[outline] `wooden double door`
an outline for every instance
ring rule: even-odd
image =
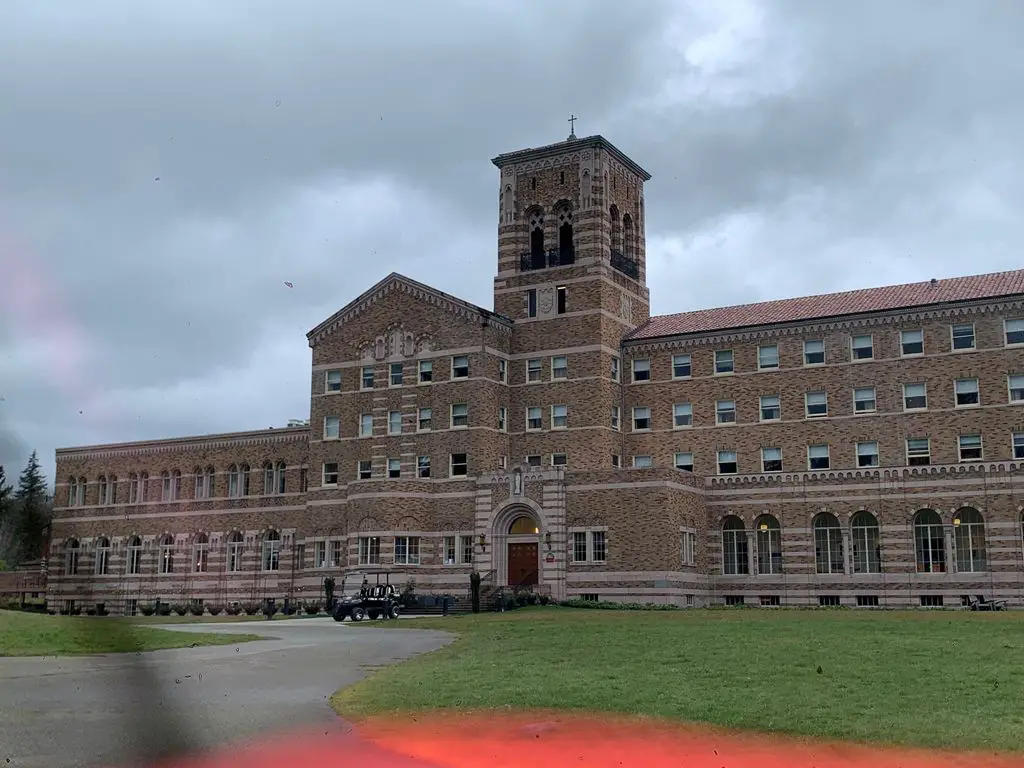
[[[507,555],[508,569],[508,586],[536,586],[539,582],[539,546],[537,542],[531,543],[509,543]]]

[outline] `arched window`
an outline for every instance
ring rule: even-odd
[[[781,529],[778,520],[772,515],[761,515],[755,522],[757,569],[758,574],[765,575],[782,573]]]
[[[264,486],[264,495],[270,495],[274,493],[276,486],[275,481],[274,466],[269,461],[263,464]]]
[[[147,501],[149,492],[148,489],[149,477],[148,472],[141,472],[139,479],[139,492],[138,501],[143,502]]]
[[[129,504],[136,504],[140,499],[140,492],[139,477],[134,473],[130,473],[128,477],[129,485]]]
[[[511,524],[508,531],[510,535],[533,535],[539,533],[539,529],[535,522],[528,516],[518,516]]]
[[[109,539],[105,537],[100,537],[97,541],[96,545],[95,564],[95,575],[107,575],[109,567],[110,545]]]
[[[97,503],[100,505],[104,505],[109,504],[108,497],[108,482],[105,475],[100,475],[97,480],[98,492]]]
[[[945,537],[941,519],[936,511],[929,509],[922,509],[917,512],[913,520],[917,571],[934,573],[946,571],[945,546]]]
[[[173,573],[174,567],[174,538],[169,534],[165,534],[160,541],[160,574],[169,574]]]
[[[227,546],[227,570],[231,572],[237,572],[242,570],[242,560],[244,548],[244,538],[241,532],[234,531],[229,538]]]
[[[830,513],[821,513],[813,520],[816,566],[817,573],[826,574],[840,574],[845,572],[842,535],[842,529],[837,518]]]
[[[747,535],[742,520],[736,516],[730,515],[725,518],[722,525],[723,549],[723,573],[727,575],[734,575],[747,574],[749,570],[748,560],[749,554]]]
[[[622,238],[623,246],[622,250],[625,257],[632,260],[636,259],[635,248],[635,235],[632,217],[627,213],[622,216]]]
[[[275,530],[271,530],[266,533],[263,542],[263,570],[268,571],[278,571],[280,564],[281,540],[280,533]]]
[[[164,470],[161,475],[161,501],[169,501],[172,499],[171,490],[171,479],[169,471]]]
[[[77,504],[81,506],[86,504],[87,496],[87,481],[85,477],[79,477],[78,484],[78,499]]]
[[[877,520],[873,514],[867,511],[861,510],[854,515],[851,521],[851,533],[853,552],[853,567],[854,573],[881,573],[880,541],[879,526]]]
[[[118,479],[116,475],[110,475],[108,478],[108,490],[107,503],[112,505],[117,503],[117,489]]]
[[[207,498],[213,498],[216,494],[215,478],[216,474],[214,468],[211,466],[207,466],[205,470]]]
[[[141,573],[142,541],[139,536],[132,536],[129,540],[127,546],[127,573],[131,575],[136,575]]]
[[[68,506],[75,506],[78,502],[78,483],[76,477],[70,477],[68,480],[68,498],[67,502]]]
[[[985,527],[983,517],[979,511],[970,507],[963,507],[956,512],[953,522],[954,538],[957,568],[961,572],[977,572],[987,570],[987,556],[985,538]]]
[[[204,573],[208,571],[209,548],[209,541],[208,536],[204,533],[198,533],[195,537],[193,545],[193,560],[195,572],[200,573]]]
[[[555,210],[558,235],[558,262],[561,266],[574,263],[574,248],[573,223],[571,206],[567,203],[561,203]]]
[[[621,216],[618,207],[613,204],[609,208],[610,228],[610,248],[614,251],[622,252],[622,225]]]
[[[238,470],[239,476],[239,480],[240,496],[247,497],[250,493],[250,466],[245,463],[241,463]]]
[[[228,496],[235,498],[241,496],[241,483],[239,469],[235,464],[231,464],[228,470]]]
[[[546,267],[546,257],[544,231],[544,218],[543,211],[539,208],[534,207],[528,213],[529,240],[530,244],[529,255],[530,269],[539,269]]]
[[[275,465],[276,479],[277,493],[282,494],[286,493],[286,464],[280,461]]]
[[[65,571],[66,575],[77,575],[78,571],[79,556],[80,550],[79,541],[73,537],[65,542]]]
[[[201,467],[197,467],[193,469],[194,485],[194,499],[203,499],[208,498],[208,493],[206,483],[206,475]]]

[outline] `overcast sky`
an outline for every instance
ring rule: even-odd
[[[273,426],[308,414],[308,330],[393,270],[490,308],[496,248],[497,171],[488,160],[498,153],[565,139],[570,112],[578,115],[577,135],[603,134],[654,175],[647,187],[649,277],[655,313],[1019,267],[1024,228],[1024,46],[1024,3],[1014,0],[966,2],[771,2],[496,2],[377,3],[185,1],[57,3],[39,0],[0,7],[0,459],[14,475],[35,447],[52,481],[54,447]]]

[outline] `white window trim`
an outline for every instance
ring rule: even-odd
[[[758,399],[758,410],[759,422],[764,423],[770,423],[782,421],[781,410],[781,394],[778,395],[760,395]],[[773,398],[777,401],[776,406],[779,412],[778,417],[772,418],[764,418],[764,405],[763,400],[766,398]]]
[[[470,360],[468,355],[452,355],[450,362],[450,376],[452,380],[464,380],[470,378]],[[465,376],[455,376],[456,359],[465,358],[467,373]]]
[[[342,380],[341,369],[329,369],[324,372],[324,393],[327,394],[340,393],[341,391]],[[337,390],[330,390],[330,374],[337,373],[338,375],[338,382],[339,386]]]
[[[677,402],[672,404],[672,424],[673,430],[685,430],[693,428],[693,409],[692,402]],[[677,410],[680,407],[684,407],[688,408],[688,413],[684,414],[689,416],[689,423],[685,424],[677,424],[676,420],[678,415]]]
[[[739,474],[738,451],[720,450],[715,453],[716,464],[715,462],[716,474],[719,475],[730,476]],[[734,472],[722,472],[721,469],[722,459],[721,461],[722,454],[731,454],[735,457],[736,471]]]
[[[949,328],[949,343],[951,352],[960,353],[977,350],[977,331],[975,322],[968,323],[950,323]],[[972,330],[972,345],[969,347],[958,349],[954,347],[954,337],[953,333],[956,326],[970,326]]]
[[[449,405],[449,423],[451,429],[468,429],[469,425],[469,403],[454,403]],[[456,417],[455,410],[456,406],[464,406],[466,410],[465,411],[466,424],[456,425],[454,421]]]
[[[962,451],[961,438],[966,437],[972,437],[976,435],[970,434],[966,435],[958,433],[957,439],[958,463],[967,463],[980,461],[984,461],[984,437],[979,433],[977,436],[979,439],[980,456],[975,459],[964,459],[962,456]]]
[[[1010,435],[1010,456],[1013,457],[1015,456],[1015,443],[1017,435],[1021,435],[1024,440],[1024,431],[1017,432],[1013,431]],[[1013,459],[1018,461],[1021,459]]]
[[[873,334],[850,334],[850,361],[853,363],[867,362],[876,359],[874,353],[874,343]],[[864,358],[857,358],[854,354],[854,341],[859,338],[868,338],[870,341],[871,356]]]
[[[608,533],[608,526],[578,527],[567,528],[569,556],[568,561],[570,565],[603,564],[607,563]],[[586,560],[575,560],[575,533],[586,533]],[[593,539],[593,533],[604,533],[605,558],[598,560],[593,557],[594,548]]]
[[[695,465],[693,463],[695,460],[693,451],[673,451],[673,462],[672,464],[673,468],[679,471],[694,471],[692,470],[686,470],[678,466],[677,458],[679,455],[683,455],[688,454],[691,458],[691,467]]]
[[[363,391],[369,391],[375,388],[376,382],[376,378],[374,366],[360,366],[359,371],[359,389]],[[372,373],[373,384],[369,387],[365,386],[365,378],[364,374],[368,368]]]
[[[808,444],[806,447],[806,456],[808,471],[829,471],[831,468],[831,448],[829,444],[825,443],[825,444],[818,443],[816,444]],[[829,467],[825,469],[812,469],[811,464],[811,448],[822,446],[826,447],[825,458],[828,458]]]
[[[324,416],[323,433],[323,439],[334,441],[340,439],[341,431],[340,416]],[[334,436],[328,436],[327,431],[328,419],[334,419],[337,424],[337,434]]]
[[[696,565],[697,540],[698,532],[695,528],[689,527],[681,526],[679,530],[682,538],[681,565],[688,567],[692,567]]]
[[[568,355],[552,355],[549,361],[550,372],[549,373],[551,381],[565,381],[569,379],[569,374]],[[561,377],[556,377],[555,374],[556,367],[554,362],[558,359],[565,359],[565,376]]]
[[[952,384],[954,392],[954,409],[963,409],[978,408],[981,406],[980,387],[980,378],[976,377],[970,377],[972,378],[956,379],[955,378]],[[961,381],[974,381],[976,384],[976,391],[978,398],[978,403],[959,404],[957,401],[957,383]]]
[[[428,385],[433,383],[433,360],[422,360],[418,362],[417,369],[417,385]],[[430,374],[430,380],[422,380],[423,373],[428,371]]]
[[[475,548],[474,543],[475,538],[472,532],[458,531],[460,532],[444,532],[441,534],[440,549],[440,560],[443,567],[455,567],[472,564],[472,559],[466,560],[464,557],[463,539],[470,539],[470,546]],[[446,539],[454,539],[454,545],[455,555],[453,561],[448,562],[446,555]]]
[[[672,356],[671,366],[672,372],[672,380],[684,380],[692,378],[692,353],[682,353]],[[676,358],[684,358],[682,357],[688,358],[689,363],[690,373],[684,376],[676,376],[675,369],[676,365],[675,362]]]
[[[387,435],[399,435],[403,433],[403,423],[402,412],[400,411],[388,411]],[[392,415],[398,413],[398,431],[393,430]]]
[[[540,406],[527,406],[525,410],[525,431],[530,432],[536,432],[543,431],[543,408]],[[531,410],[536,410],[539,414],[540,426],[536,427],[530,427],[531,415],[530,416]]]
[[[468,468],[469,458],[468,453],[464,454],[466,457],[466,464],[467,470],[466,474],[462,475],[453,475],[454,459],[455,454],[449,453],[449,470],[448,475],[449,477],[464,478],[469,478]]]
[[[498,431],[505,433],[508,429],[508,412],[506,406],[499,406],[498,413]]]
[[[898,332],[898,340],[900,355],[900,357],[918,357],[924,355],[924,328],[909,328],[907,329],[900,329]],[[909,353],[904,352],[904,343],[903,334],[916,332],[921,334],[920,342],[922,347],[922,351]]]
[[[392,362],[388,364],[388,388],[400,388],[404,386],[404,364]],[[397,384],[393,383],[393,366],[398,366],[402,376],[402,383]]]
[[[1013,348],[1018,348],[1024,346],[1024,341],[1013,343],[1007,342],[1008,323],[1016,321],[1024,322],[1024,316],[1021,317],[1003,318],[1003,341],[1004,347]]]
[[[337,487],[340,482],[340,467],[337,462],[322,462],[321,479],[321,487]],[[325,468],[329,465],[334,465],[336,469],[334,473],[337,478],[334,483],[328,483],[326,479],[327,472]]]
[[[927,382],[911,382],[902,384],[902,403],[904,411],[915,412],[922,412],[928,410],[928,393]],[[925,406],[921,407],[908,407],[907,402],[908,396],[906,387],[920,385],[924,387]]]
[[[621,382],[621,359],[617,356],[612,356],[611,379],[615,382]]]
[[[873,385],[869,386],[857,387],[852,388],[852,399],[854,415],[863,415],[876,413],[878,409],[877,406],[877,388]],[[860,410],[857,409],[857,390],[866,390],[870,389],[872,393],[872,402],[874,403],[870,409]]]
[[[653,460],[653,456],[645,454],[639,455],[633,455],[631,458],[631,462],[632,468],[653,468],[654,464]],[[646,467],[638,467],[637,463],[637,459],[650,459],[650,465]]]
[[[735,360],[735,350],[731,349],[714,350],[713,355],[713,376],[726,376],[735,374],[736,361]],[[718,371],[718,353],[730,353],[731,357],[731,370],[727,371]]]
[[[653,381],[653,367],[651,358],[632,359],[631,370],[632,383],[647,383]],[[647,379],[642,379],[638,380],[636,377],[637,371],[637,364],[642,362],[646,362],[647,366],[646,370],[648,375]]]
[[[621,407],[613,404],[611,407],[611,429],[617,432],[621,431]]]
[[[632,408],[631,419],[631,431],[636,432],[651,432],[651,425],[650,423],[653,419],[653,415],[651,407],[647,406],[635,406]],[[639,428],[636,425],[638,409],[647,411],[647,417],[648,426]]]
[[[757,350],[757,370],[779,370],[781,367],[781,351],[779,343],[774,344],[758,345]],[[776,359],[775,365],[771,366],[763,366],[761,360],[761,353],[762,349],[772,348],[775,347]]]
[[[498,360],[499,370],[499,383],[507,383],[508,379],[508,361],[502,358]]]
[[[365,438],[373,437],[373,417],[372,413],[360,413],[358,421],[358,437]],[[363,427],[364,416],[370,416],[370,431],[364,434]]]
[[[905,462],[907,466],[926,466],[931,464],[931,450],[930,437],[916,438],[908,437],[904,439],[905,451]],[[925,440],[928,445],[928,456],[927,454],[928,461],[927,465],[911,465],[910,460],[911,456],[909,443],[914,440]]]
[[[556,466],[566,467],[568,464],[567,457],[567,453],[563,452],[555,452],[550,454],[549,458],[551,467],[558,467]],[[561,464],[555,464],[555,456],[561,456],[565,457],[565,462]]]
[[[527,359],[525,362],[525,383],[529,384],[534,383],[543,383],[543,366],[542,359],[538,358],[533,359]],[[539,363],[536,369],[537,373],[537,379],[531,380],[530,376],[531,370],[530,365],[532,363]]]
[[[826,418],[830,415],[829,411],[828,394],[826,390],[805,391],[805,418],[812,419],[817,419]],[[809,396],[812,394],[817,394],[821,393],[825,395],[825,412],[822,414],[811,414],[809,411]]]
[[[372,459],[359,459],[356,463],[356,480],[368,480],[373,479],[373,463]],[[363,461],[367,461],[370,465],[368,478],[361,478],[361,465]]]
[[[556,404],[551,406],[549,415],[550,419],[550,429],[560,431],[568,429],[568,404]],[[566,423],[561,426],[556,425],[555,418],[556,420],[556,408],[562,408],[566,411],[564,416]]]
[[[810,367],[823,366],[827,364],[827,356],[826,347],[824,341],[824,337],[820,339],[804,339],[803,344],[802,355],[803,367]],[[822,351],[822,362],[808,363],[807,360],[807,344],[810,342],[820,342],[822,346],[821,353]]]
[[[1016,376],[1024,378],[1024,373],[1016,373],[1014,374],[1007,374],[1006,383],[1007,381],[1007,403],[1011,405],[1024,405],[1024,399],[1018,400],[1014,400],[1012,397],[1011,379]],[[1024,343],[1017,345],[1009,345],[1014,347],[1019,346],[1024,346]]]
[[[432,407],[424,407],[422,408],[418,408],[416,414],[416,432],[428,432],[432,431],[433,411]],[[430,426],[424,428],[420,427],[423,420],[423,411],[430,411],[430,416],[429,418]]]
[[[738,408],[735,400],[715,400],[715,426],[733,426],[738,425]],[[731,412],[733,417],[733,421],[722,421],[718,418],[722,412],[718,406],[723,403],[731,403],[732,407]],[[725,412],[725,414],[729,412],[728,408]]]
[[[854,456],[856,469],[865,469],[879,467],[881,466],[880,443],[876,440],[868,440],[864,441],[859,441],[854,443]],[[873,464],[862,465],[858,462],[861,455],[860,450],[860,445],[875,445],[875,454],[862,454],[867,456],[873,455],[877,462]]]
[[[780,446],[763,446],[760,448],[761,468],[761,474],[775,474],[784,470],[784,460],[783,451]],[[768,470],[765,468],[766,456],[765,452],[770,450],[779,452],[778,460],[781,465],[779,470]]]

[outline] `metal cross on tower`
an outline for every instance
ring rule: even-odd
[[[575,122],[578,118],[572,113],[569,120],[571,128],[570,133],[570,138],[575,138],[574,127]]]

